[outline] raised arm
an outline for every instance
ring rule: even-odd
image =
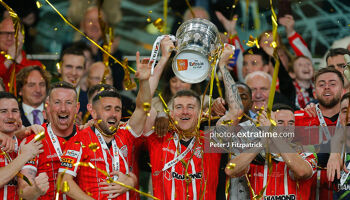
[[[153,74],[149,79],[149,82],[151,91],[151,95],[153,98],[156,89],[157,89],[160,78],[162,73],[164,69],[167,65],[168,61],[172,51],[175,47],[173,42],[170,38],[169,36],[165,36],[162,40],[160,44],[161,52],[161,57],[154,69]]]
[[[152,65],[148,64],[148,59],[143,59],[141,63],[140,60],[140,55],[138,51],[136,54],[137,72],[135,73],[135,77],[138,78],[139,82],[139,90],[138,94],[136,98],[136,107],[134,112],[129,120],[129,125],[132,129],[137,135],[141,135],[147,118],[147,114],[150,110],[149,111],[151,104],[152,96],[151,94],[149,80],[150,76],[151,66]]]
[[[222,74],[225,87],[226,104],[227,102],[229,109],[229,110],[217,123],[218,125],[222,123],[222,121],[229,120],[234,120],[234,124],[239,122],[238,117],[242,114],[244,109],[243,106],[236,84],[230,73],[227,69],[226,66],[234,52],[230,45],[226,45],[220,59],[219,64],[219,68]]]

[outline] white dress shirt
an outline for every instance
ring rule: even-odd
[[[43,112],[44,108],[44,104],[43,103],[39,106],[36,108],[35,108],[24,103],[22,103],[22,107],[25,115],[30,123],[31,124],[33,125],[34,123],[34,117],[32,113],[32,111],[36,109],[41,111],[38,114],[38,118],[39,118],[41,125],[44,121]]]

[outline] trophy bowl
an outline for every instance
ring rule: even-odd
[[[183,81],[189,83],[198,83],[202,81],[207,77],[210,70],[210,64],[209,57],[213,58],[220,41],[219,34],[217,27],[211,22],[207,20],[198,18],[194,18],[183,23],[178,29],[176,33],[177,43],[177,47],[178,49],[172,63],[172,68],[176,76]]]

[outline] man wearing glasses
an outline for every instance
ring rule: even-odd
[[[10,86],[9,83],[11,79],[11,75],[13,70],[17,73],[23,68],[27,66],[32,66],[34,65],[39,66],[43,66],[40,61],[35,60],[31,60],[27,59],[24,51],[22,50],[24,37],[20,31],[17,38],[17,42],[18,44],[16,49],[15,29],[11,18],[7,17],[2,20],[0,24],[0,52],[1,50],[0,59],[0,76],[3,80],[7,91],[8,91]]]

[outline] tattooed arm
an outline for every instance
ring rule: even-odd
[[[234,52],[232,48],[229,45],[225,46],[225,47],[220,59],[219,64],[219,68],[223,76],[223,79],[225,87],[226,102],[227,102],[229,109],[229,110],[217,123],[217,125],[222,124],[223,121],[228,120],[233,120],[233,122],[238,124],[239,120],[238,119],[243,112],[244,109],[236,84],[229,71],[227,70],[226,65],[228,63],[231,56]]]

